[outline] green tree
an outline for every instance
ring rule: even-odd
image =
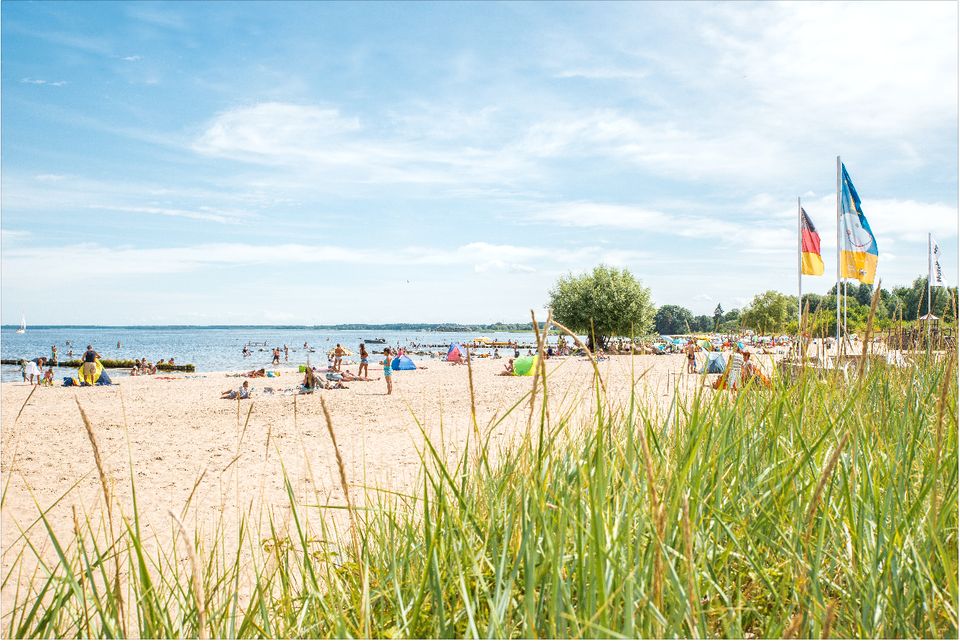
[[[648,290],[628,271],[600,265],[590,273],[577,276],[571,274],[560,278],[550,293],[549,305],[555,319],[572,330],[586,334],[590,340],[589,344],[592,350],[595,343],[604,348],[609,337],[643,335],[652,329],[655,309]]]
[[[782,332],[795,315],[797,301],[796,297],[790,296],[771,290],[762,294],[758,294],[743,311],[741,317],[744,325],[754,330],[767,333]]]
[[[670,335],[686,333],[692,331],[693,321],[692,313],[687,309],[683,307],[675,305],[663,305],[658,309],[654,318],[654,323],[657,333]]]
[[[724,315],[724,311],[721,305],[719,303],[715,309],[713,317],[713,327],[714,331],[718,330]]]
[[[713,319],[707,315],[700,315],[695,317],[691,326],[691,331],[696,332],[707,332],[711,331],[714,325]]]

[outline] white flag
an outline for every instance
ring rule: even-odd
[[[930,286],[943,286],[942,273],[940,262],[941,253],[937,242],[931,238],[931,256],[929,280]]]

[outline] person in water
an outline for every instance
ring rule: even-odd
[[[387,388],[387,395],[392,395],[392,371],[391,352],[390,348],[385,348],[383,353],[385,358],[382,362],[383,368],[383,372]]]

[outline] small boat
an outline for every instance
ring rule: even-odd
[[[386,339],[382,338],[376,338],[374,339],[365,339],[366,344],[367,343],[380,344],[384,344],[386,343]]]
[[[20,326],[16,331],[17,334],[24,334],[26,331],[26,326],[25,317],[23,314]]]

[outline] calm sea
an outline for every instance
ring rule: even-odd
[[[325,330],[268,326],[223,328],[197,327],[63,327],[49,326],[31,327],[23,334],[16,334],[16,327],[3,326],[0,330],[0,353],[4,359],[51,357],[51,346],[57,345],[59,358],[79,358],[89,343],[106,359],[137,359],[145,357],[151,362],[173,358],[177,364],[193,363],[199,372],[214,371],[246,370],[270,366],[272,359],[271,348],[287,346],[290,350],[287,365],[304,364],[309,356],[312,364],[326,364],[326,352],[339,343],[356,352],[361,340],[384,338],[389,346],[444,346],[419,348],[425,350],[445,352],[450,342],[467,341],[477,336],[484,336],[501,341],[517,340],[521,345],[535,343],[533,333],[486,332],[477,334],[414,331],[388,332],[380,330]],[[0,369],[0,381],[21,381],[20,368],[14,365],[3,365]],[[63,368],[55,368],[56,380],[73,372]],[[244,358],[241,351],[246,344],[250,344],[251,356]],[[367,348],[372,352],[383,349],[384,345],[368,344]],[[125,376],[126,372],[110,370],[111,376]],[[431,358],[424,355],[413,355],[414,360]],[[315,352],[304,348],[305,343]]]

